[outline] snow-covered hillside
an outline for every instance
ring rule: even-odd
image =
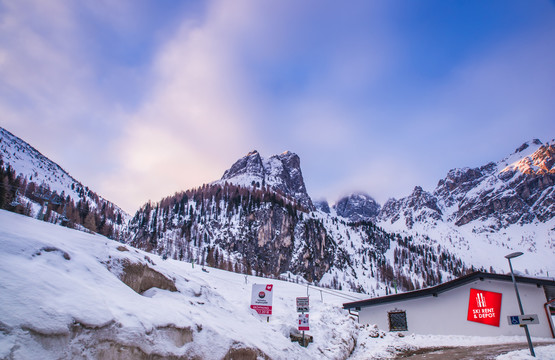
[[[0,128],[0,175],[4,175],[0,187],[0,194],[7,197],[6,201],[0,198],[0,208],[4,208],[48,221],[78,228],[84,227],[116,238],[124,230],[130,216],[116,205],[103,198],[74,178],[57,164],[43,155],[32,146],[3,128]]]
[[[383,207],[377,219],[377,225],[388,231],[410,236],[418,243],[441,245],[466,263],[500,272],[507,272],[507,263],[504,255],[514,251],[522,251],[526,254],[519,267],[521,271],[535,275],[555,275],[555,141],[542,144],[538,139],[522,145],[511,155],[495,163],[490,163],[479,168],[452,169],[431,193],[417,186],[411,195],[399,200],[391,199]]]
[[[39,185],[44,184],[48,185],[50,191],[59,194],[69,195],[76,203],[80,198],[81,191],[90,191],[58,165],[50,160],[30,145],[1,127],[0,129],[0,154],[4,163],[15,169],[17,175],[21,175],[31,181]]]
[[[148,355],[182,356],[186,358],[221,359],[228,355],[244,353],[279,359],[324,358],[345,359],[355,346],[357,325],[340,307],[343,302],[360,299],[361,295],[315,288],[305,285],[241,275],[211,268],[206,272],[189,263],[167,260],[102,237],[79,232],[0,210],[0,349],[0,358],[20,359],[97,358],[144,358]],[[173,283],[177,291],[163,290],[152,286],[140,295],[121,281],[130,264],[137,264],[151,268]],[[290,340],[290,333],[297,333],[295,297],[305,295],[311,295],[311,318],[314,341],[306,350]],[[252,283],[269,283],[274,285],[274,313],[268,321],[249,309]]]
[[[0,210],[0,359],[12,360],[29,359],[245,359],[350,359],[355,360],[392,358],[397,353],[422,347],[453,346],[523,342],[525,337],[501,337],[493,338],[405,335],[385,332],[372,326],[361,326],[341,308],[342,303],[363,298],[364,295],[245,275],[209,268],[203,271],[199,265],[179,261],[167,260],[98,235],[91,235]],[[306,334],[314,337],[306,349],[290,341],[290,334],[297,334],[295,297],[310,295],[310,330]],[[273,314],[269,321],[250,310],[251,287],[253,283],[274,285]]]

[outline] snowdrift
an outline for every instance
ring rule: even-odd
[[[158,257],[97,235],[91,235],[0,210],[0,359],[49,359],[72,358],[95,359],[269,359],[290,359],[313,358],[346,359],[355,348],[358,325],[341,309],[341,303],[352,300],[347,293],[329,291],[323,292],[310,288],[311,301],[310,322],[314,342],[305,349],[290,341],[290,334],[296,332],[295,297],[307,295],[307,285],[258,278],[209,268],[207,272],[191,264]],[[274,283],[274,312],[269,321],[249,309],[252,283]]]

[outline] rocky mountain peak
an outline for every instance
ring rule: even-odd
[[[274,155],[267,159],[262,158],[258,152],[255,150],[235,162],[230,169],[226,170],[219,182],[226,182],[248,187],[253,185],[258,187],[267,186],[281,192],[294,199],[307,210],[313,210],[314,206],[307,192],[302,174],[299,156],[292,152],[286,151],[278,155]]]
[[[515,150],[515,154],[518,153],[519,153],[530,147],[531,143],[533,145],[542,145],[542,142],[538,139],[533,139],[532,141],[526,142],[524,143]]]
[[[262,181],[264,174],[264,166],[260,154],[255,150],[250,152],[242,158],[236,161],[231,167],[231,168],[225,171],[221,179],[223,181],[229,180],[235,178],[242,176],[248,176],[253,178],[253,180]]]
[[[401,200],[390,200],[384,206],[378,218],[394,223],[404,215],[407,222],[407,227],[411,228],[413,221],[431,222],[423,217],[413,216],[420,209],[428,209],[432,211],[432,223],[441,219],[458,227],[472,223],[476,231],[490,231],[508,227],[514,224],[528,224],[535,221],[546,222],[555,217],[555,204],[552,199],[555,194],[555,140],[544,144],[539,140],[535,139],[518,147],[515,152],[497,163],[491,162],[481,167],[453,169],[448,172],[445,178],[440,180],[433,194],[429,194],[419,187],[415,187],[411,195]]]
[[[536,175],[555,174],[555,142],[543,144],[540,142],[534,145],[541,145],[538,149],[528,156],[525,156],[505,167],[501,172],[502,173],[508,172],[512,174],[517,171],[523,174],[532,175]],[[528,144],[526,142],[523,146]]]
[[[370,221],[375,219],[379,212],[381,207],[371,196],[365,193],[359,192],[347,196],[340,199],[334,206],[338,215],[348,219],[353,222],[362,221]]]

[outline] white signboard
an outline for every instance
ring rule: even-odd
[[[298,330],[301,331],[308,331],[309,329],[309,314],[307,313],[301,313],[303,314],[299,314],[298,325]]]
[[[296,299],[297,311],[302,313],[305,312],[309,312],[309,297],[297,297]]]
[[[265,315],[272,315],[273,286],[272,284],[253,284],[252,287],[251,304],[250,308],[255,310],[258,314]]]
[[[509,325],[524,325],[539,324],[539,318],[537,314],[530,314],[526,315],[521,315],[507,316]]]

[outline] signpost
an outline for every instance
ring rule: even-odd
[[[305,312],[309,312],[309,297],[298,297],[296,298],[297,312],[303,313]]]
[[[539,324],[539,318],[537,314],[527,314],[525,315],[512,315],[507,317],[508,319],[509,325],[518,325],[522,326],[535,324]]]
[[[298,319],[298,330],[302,332],[302,346],[306,346],[305,341],[305,331],[309,331],[309,297],[296,297],[297,312],[300,312]]]
[[[253,284],[252,286],[251,303],[250,307],[255,310],[258,314],[263,315],[272,315],[273,288],[273,284]],[[269,322],[269,316],[268,319]]]
[[[522,304],[518,290],[517,284],[515,279],[511,261],[511,259],[521,256],[524,253],[520,252],[515,252],[505,256],[508,260],[510,268],[512,281],[514,286],[520,312],[520,314],[524,316],[524,312]],[[524,328],[531,355],[533,357],[535,357],[535,353],[533,347],[533,345],[528,328],[526,324],[522,324],[523,329]]]

